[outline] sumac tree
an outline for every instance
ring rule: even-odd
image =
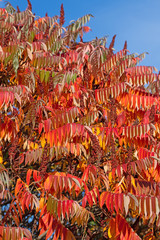
[[[0,9],[0,145],[0,239],[12,240],[27,239],[102,239],[159,239],[160,217],[160,143],[160,100],[159,96],[160,84],[160,76],[154,67],[137,65],[146,55],[129,54],[126,43],[121,51],[114,53],[115,35],[109,47],[106,46],[106,38],[96,39],[89,42],[83,42],[83,34],[91,29],[85,25],[93,15],[89,14],[73,22],[68,26],[64,27],[65,19],[63,5],[61,7],[60,16],[36,18],[32,11],[30,0],[25,11],[16,10],[8,3],[5,9]]]

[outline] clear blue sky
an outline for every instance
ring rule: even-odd
[[[65,12],[65,16],[66,24],[69,24],[69,20],[75,20],[80,17],[88,13],[94,14],[94,19],[91,19],[88,25],[92,28],[92,32],[88,33],[85,38],[85,40],[90,40],[96,37],[108,36],[108,43],[110,43],[113,35],[117,34],[116,42],[115,47],[116,51],[121,50],[123,46],[126,39],[128,43],[128,50],[132,53],[136,52],[139,53],[145,52],[149,52],[149,54],[143,62],[144,65],[150,65],[154,66],[160,71],[160,0],[82,0],[78,1],[74,0],[32,0],[33,12],[38,16],[44,16],[46,12],[51,16],[58,15],[59,13],[61,3],[63,3]],[[27,7],[27,0],[11,0],[9,2],[15,7],[18,5],[22,11]],[[3,1],[0,4],[1,7],[4,6]]]

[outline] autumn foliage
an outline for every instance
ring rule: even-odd
[[[106,46],[106,38],[96,39],[89,42],[83,42],[83,35],[91,29],[85,25],[93,15],[88,14],[64,27],[65,21],[65,12],[62,4],[59,16],[37,18],[32,12],[32,6],[29,0],[26,11],[15,10],[8,2],[5,9],[0,9],[0,156],[0,238],[5,240],[58,239],[68,240],[75,239],[113,239],[117,240],[130,239],[143,240],[160,239],[160,140],[160,76],[154,67],[138,65],[146,54],[130,54],[126,43],[121,51],[115,53],[113,49],[116,35],[112,39],[111,44]]]

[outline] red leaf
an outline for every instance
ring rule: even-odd
[[[67,200],[66,203],[66,211],[67,217],[69,220],[70,209],[69,211],[70,205],[70,200]]]
[[[123,198],[123,194],[121,192],[118,196],[118,201],[119,207],[121,211],[122,214],[124,210]]]
[[[67,206],[66,205],[67,201],[62,201],[62,210],[63,216],[65,219],[66,208]]]
[[[93,206],[93,202],[91,193],[89,192],[88,191],[87,198],[88,202],[91,207]]]
[[[62,208],[61,210],[62,206],[62,203],[59,199],[58,204],[57,210],[59,219],[61,218],[61,214]]]
[[[86,31],[86,33],[90,31],[91,29],[91,28],[87,26],[83,26],[82,28],[85,33]]]
[[[82,202],[82,207],[86,208],[84,207],[86,207],[87,199],[87,195],[83,197]]]
[[[111,204],[110,203],[111,207],[111,211],[113,212],[114,210],[114,206],[115,202],[114,197],[115,199],[115,194],[110,194],[111,196],[110,202]]]
[[[28,210],[29,210],[29,206],[31,202],[31,195],[32,194],[28,193],[26,199],[25,204]]]
[[[110,212],[110,204],[112,199],[111,198],[111,193],[107,193],[106,200],[106,206]]]
[[[107,196],[107,192],[104,192],[100,195],[100,206],[102,208],[106,199],[106,196]],[[108,206],[106,205],[106,206]],[[107,207],[107,208],[109,208]]]
[[[29,186],[31,174],[32,174],[32,169],[30,169],[27,171],[26,182],[28,186]]]
[[[119,194],[115,194],[115,209],[118,214],[119,210],[119,200],[118,202],[119,198]]]

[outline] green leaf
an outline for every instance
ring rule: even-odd
[[[49,79],[50,73],[50,71],[45,71],[45,80],[44,78],[45,83],[47,83]]]
[[[6,58],[5,57],[4,63],[5,67],[7,65],[9,61],[13,59],[14,53],[13,53],[10,55]]]

